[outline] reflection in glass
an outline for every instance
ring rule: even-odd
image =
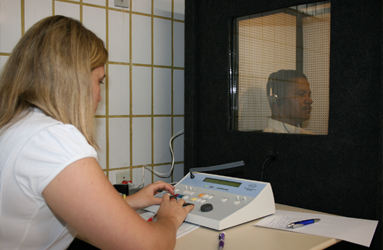
[[[231,128],[242,131],[250,131],[325,135],[328,131],[329,95],[330,22],[330,1],[311,3],[238,18],[234,19],[234,36],[232,48],[231,89]]]

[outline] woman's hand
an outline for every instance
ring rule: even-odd
[[[168,194],[164,194],[161,205],[158,211],[157,212],[157,222],[164,221],[169,223],[173,223],[174,227],[178,229],[178,228],[183,222],[187,216],[190,211],[194,208],[194,205],[190,205],[184,206],[185,202],[185,200],[181,199],[170,199],[169,195]]]
[[[163,199],[155,197],[153,196],[162,190],[168,191],[170,194],[174,194],[174,186],[171,185],[167,183],[160,181],[153,183],[143,188],[138,192],[132,195],[126,197],[126,200],[129,205],[135,210],[153,205],[157,205],[161,204],[162,200]]]

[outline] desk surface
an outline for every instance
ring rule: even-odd
[[[224,250],[251,249],[274,250],[278,250],[282,249],[287,250],[307,249],[314,250],[324,249],[341,241],[340,240],[319,236],[296,233],[280,230],[258,227],[254,226],[256,220],[235,227],[224,230],[225,234],[225,243]],[[176,240],[175,250],[209,249],[216,250],[218,247],[218,236],[219,232],[211,229],[201,227]],[[276,209],[281,210],[294,211],[298,212],[319,213],[319,212],[283,205],[276,204]]]
[[[224,230],[225,234],[225,243],[224,250],[251,249],[274,250],[278,250],[282,249],[287,250],[315,250],[324,249],[341,241],[340,240],[319,236],[310,235],[291,232],[253,226],[257,220],[253,221]],[[178,239],[176,242],[175,250],[181,250],[210,249],[214,250],[218,249],[218,237],[219,231],[214,230],[202,227],[201,227]],[[276,204],[276,209],[290,211],[314,213],[321,213],[314,211],[284,205]],[[80,235],[76,237],[91,244],[88,240]]]

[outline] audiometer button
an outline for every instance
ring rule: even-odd
[[[223,198],[222,197],[221,202],[225,202],[229,199],[227,198]]]
[[[181,198],[185,200],[189,198],[190,197],[186,195]]]
[[[198,198],[194,197],[189,200],[193,201],[198,200],[196,199]]]
[[[199,194],[198,197],[202,197],[206,195],[202,193],[203,194]]]
[[[208,212],[212,210],[213,210],[213,205],[209,203],[205,203],[207,204],[202,205],[200,209],[202,212]]]
[[[234,205],[238,205],[240,202],[241,201],[237,200],[233,202]]]
[[[211,199],[213,197],[211,195],[207,194],[206,194],[202,197],[206,199]]]

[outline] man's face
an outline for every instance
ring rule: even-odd
[[[284,122],[291,124],[295,126],[302,123],[310,118],[311,108],[311,104],[314,102],[311,98],[311,93],[308,81],[304,78],[296,78],[295,84],[291,84],[286,93],[283,104],[278,107],[280,115],[284,120]]]

